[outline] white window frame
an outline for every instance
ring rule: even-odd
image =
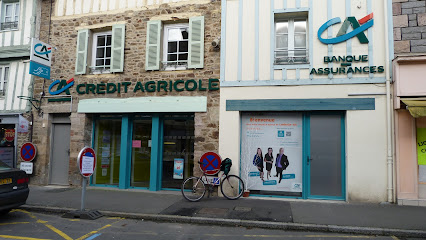
[[[309,52],[308,19],[307,17],[296,17],[288,18],[276,17],[274,23],[274,45],[275,43],[274,50],[274,65],[279,65],[300,64],[305,64],[309,63]],[[287,62],[283,63],[281,62],[277,62],[276,54],[278,50],[277,49],[277,41],[276,43],[277,35],[277,24],[282,22],[288,22],[288,29],[287,38],[288,43],[287,50],[288,57]],[[305,29],[305,40],[306,38],[305,47],[306,54],[304,57],[305,60],[301,60],[300,58],[303,58],[303,56],[295,56],[295,52],[296,50],[294,44],[294,39],[296,34],[294,28],[294,21],[305,21],[306,28]]]
[[[187,51],[188,57],[185,65],[168,65],[167,63],[168,47],[168,31],[171,29],[175,29],[179,28],[179,29],[183,28],[187,28],[188,36],[187,43],[188,41],[188,51],[189,51],[189,23],[182,23],[178,24],[164,24],[163,27],[163,33],[162,54],[162,60],[163,70],[169,71],[172,70],[184,70],[188,69],[188,64],[189,52],[188,53]],[[179,48],[178,46],[177,53],[177,57],[179,57]],[[179,60],[177,60],[178,62],[179,64]],[[183,62],[185,61],[180,61]]]
[[[111,50],[111,56],[112,54],[112,40],[113,42],[112,35],[112,31],[105,31],[101,32],[97,32],[92,34],[92,45],[91,60],[90,73],[93,74],[97,74],[110,73],[110,67],[112,63],[111,62],[112,61],[111,57],[109,57],[110,61],[110,64],[109,67],[98,68],[96,65],[96,59],[97,41],[97,37],[101,36],[105,36],[110,35],[111,37],[111,46],[110,44]]]
[[[5,86],[5,84],[7,88],[7,83],[9,82],[10,68],[10,66],[8,65],[0,65],[0,96],[4,96],[6,92]],[[7,73],[6,71],[7,68]]]
[[[1,8],[2,11],[1,12],[3,16],[1,16],[1,26],[0,30],[2,31],[9,30],[17,30],[19,25],[20,15],[20,1],[16,1],[14,2],[3,2]],[[6,15],[6,8],[7,6],[11,6],[12,7],[12,11],[10,16],[8,15]],[[11,26],[7,28],[4,28],[3,24],[6,24],[4,23],[16,23],[15,26]],[[6,22],[6,18],[11,18],[12,21],[8,21]]]

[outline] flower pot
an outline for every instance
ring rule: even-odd
[[[248,191],[247,189],[245,192],[244,190],[243,197],[249,197],[250,193],[249,189]]]

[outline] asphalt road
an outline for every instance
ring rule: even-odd
[[[196,240],[200,239],[207,240],[219,240],[228,239],[232,240],[247,239],[354,239],[371,239],[396,240],[396,237],[387,237],[355,235],[327,233],[305,232],[290,232],[279,230],[257,229],[256,228],[250,229],[239,227],[225,227],[187,224],[171,223],[159,223],[140,220],[102,217],[96,220],[64,219],[60,216],[47,214],[33,213],[23,210],[14,210],[6,216],[0,216],[0,239],[40,240],[43,239],[73,240],[112,239],[140,239],[149,240],[153,239]]]

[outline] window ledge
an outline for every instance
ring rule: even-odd
[[[19,29],[8,29],[0,30],[0,32],[7,32],[18,31],[21,29],[17,28]]]
[[[285,69],[290,69],[307,68],[311,68],[310,63],[295,63],[293,64],[285,64],[277,65],[279,64],[274,64],[274,69],[280,69],[278,70]]]

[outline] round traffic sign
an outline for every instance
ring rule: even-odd
[[[36,147],[35,145],[30,142],[28,142],[23,144],[20,151],[20,155],[22,159],[22,160],[27,161],[32,161],[35,157],[37,152]]]
[[[222,161],[220,156],[217,154],[213,152],[208,152],[204,154],[203,154],[199,161],[201,162],[200,167],[202,171],[209,175],[213,175],[219,172],[220,170],[221,161]]]
[[[84,147],[80,152],[77,159],[80,172],[83,177],[90,177],[94,172],[94,171],[96,164],[96,156],[95,152],[92,148],[88,147]]]

